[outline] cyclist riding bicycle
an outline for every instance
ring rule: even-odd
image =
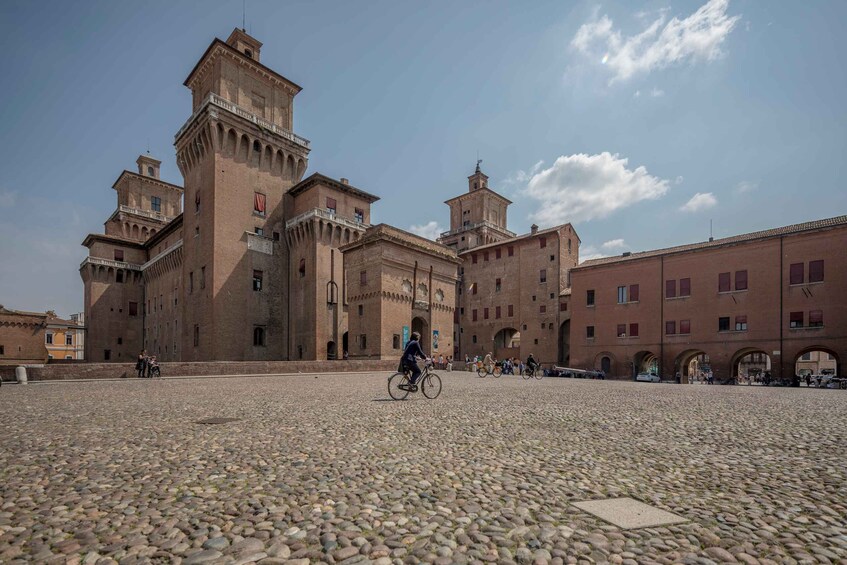
[[[534,358],[532,353],[530,353],[528,357],[526,362],[526,366],[532,371],[534,372],[538,366],[538,364]]]
[[[495,362],[493,358],[492,353],[489,352],[485,357],[483,361],[483,365],[488,373],[492,373],[495,365]]]
[[[417,380],[421,374],[421,370],[418,366],[416,357],[427,358],[420,345],[421,335],[417,332],[412,332],[410,341],[408,342],[401,359],[401,364],[404,371],[410,371],[409,386],[415,389]]]

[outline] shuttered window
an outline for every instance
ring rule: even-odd
[[[680,322],[679,329],[679,333],[682,334],[690,334],[690,320],[681,320]]]
[[[684,278],[679,280],[679,296],[681,297],[686,296],[690,296],[691,292],[691,283],[690,278]]]
[[[747,273],[746,269],[741,271],[735,271],[735,290],[746,290],[748,287],[748,282]]]
[[[254,212],[259,215],[264,216],[266,213],[266,195],[256,192],[254,195]]]
[[[676,334],[676,322],[674,321],[666,321],[666,330],[665,328],[666,335],[672,335]]]
[[[630,337],[638,337],[639,333],[639,324],[637,323],[631,323],[629,326],[630,330],[630,334],[629,332]]]
[[[803,284],[804,282],[804,263],[795,263],[790,265],[790,285]]]
[[[824,260],[818,260],[814,261],[809,261],[809,282],[811,283],[824,281]]]
[[[719,273],[719,287],[718,292],[729,292],[731,283],[730,282],[730,272],[724,273]]]
[[[666,280],[666,298],[674,298],[677,296],[676,289],[676,280]]]
[[[800,312],[790,312],[790,328],[796,328],[803,327],[804,314],[801,310]]]
[[[809,327],[823,327],[823,315],[822,310],[813,310],[809,312]]]
[[[639,284],[634,284],[629,286],[629,302],[639,302]]]

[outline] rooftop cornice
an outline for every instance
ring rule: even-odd
[[[356,187],[339,181],[316,172],[311,175],[294,186],[288,192],[290,195],[295,196],[319,184],[323,184],[340,191],[355,195],[371,203],[377,202],[380,198]]]
[[[124,177],[134,177],[158,186],[168,189],[183,192],[184,188],[181,186],[174,184],[152,177],[139,174],[128,170],[124,170],[115,181],[112,186],[113,189],[117,189],[119,184]]]
[[[461,200],[470,198],[481,193],[488,193],[492,195],[492,196],[505,202],[508,204],[512,204],[513,202],[489,188],[487,187],[482,187],[475,190],[468,192],[462,194],[453,198],[447,200],[444,203],[449,205],[450,203]]]

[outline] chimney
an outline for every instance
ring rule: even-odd
[[[349,185],[349,179],[341,177],[340,180],[341,184],[348,185]]]
[[[531,227],[531,234],[533,234],[537,233],[538,229],[538,225],[534,224],[532,224]]]

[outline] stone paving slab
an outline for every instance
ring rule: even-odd
[[[847,395],[843,391],[741,387],[653,386],[641,383],[560,379],[478,379],[466,373],[441,373],[445,389],[435,402],[414,393],[405,403],[388,400],[387,374],[290,376],[264,378],[131,380],[59,386],[4,386],[0,391],[4,433],[0,435],[0,563],[83,563],[91,565],[150,563],[505,563],[838,563],[847,561],[847,458],[842,430],[847,428]],[[573,506],[578,501],[628,497],[689,519],[687,523],[623,530]],[[238,419],[216,426],[195,423],[210,418]]]
[[[643,503],[628,497],[610,499],[575,502],[573,506],[598,517],[623,529],[633,529],[669,525],[685,522],[688,520],[677,515]]]

